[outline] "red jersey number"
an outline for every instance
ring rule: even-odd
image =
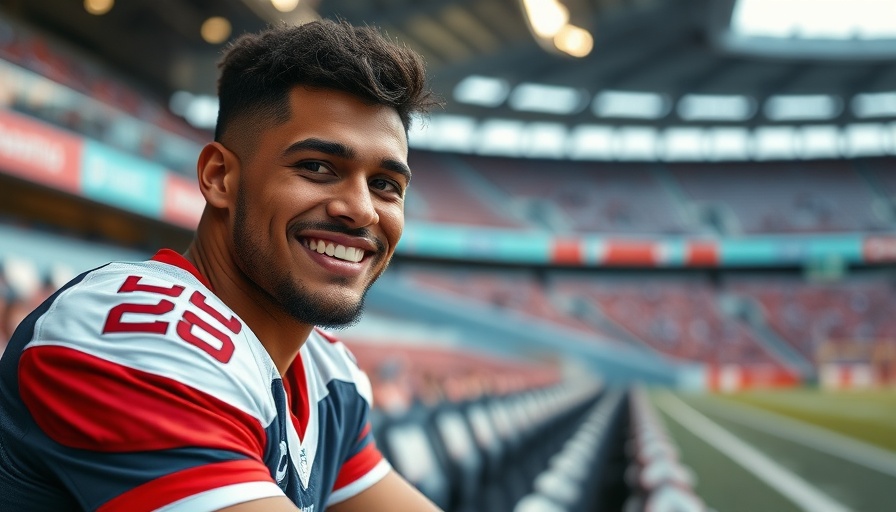
[[[187,309],[178,322],[175,331],[180,339],[202,350],[220,362],[226,364],[232,357],[234,350],[234,344],[230,334],[200,317],[193,311]],[[167,334],[170,323],[160,320],[136,322],[122,320],[125,313],[160,316],[172,311],[175,306],[173,302],[164,298],[155,304],[121,303],[110,309],[102,333],[146,333],[160,335]],[[128,276],[117,293],[146,292],[174,298],[180,296],[186,288],[179,285],[173,285],[168,287],[151,285],[140,283],[141,276]],[[230,333],[237,334],[241,331],[241,324],[235,316],[228,318],[207,303],[206,298],[201,292],[195,290],[190,299],[190,304],[207,314]],[[221,345],[213,345],[197,335],[197,330],[211,336]]]

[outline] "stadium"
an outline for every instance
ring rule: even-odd
[[[370,290],[361,322],[337,332],[372,382],[376,444],[394,468],[440,507],[455,512],[688,511],[890,511],[896,479],[896,47],[896,4],[886,0],[58,0],[0,0],[0,348],[27,314],[73,277],[112,260],[144,261],[162,246],[181,252],[188,246],[205,203],[196,183],[196,156],[214,134],[217,61],[229,40],[273,23],[301,24],[320,17],[374,26],[422,55],[443,107],[416,121],[408,137],[413,180],[405,206],[405,231],[389,269]]]

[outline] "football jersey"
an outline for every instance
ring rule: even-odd
[[[321,511],[370,487],[391,470],[375,446],[368,419],[371,399],[370,384],[343,343],[315,328],[282,378],[264,347],[244,322],[216,297],[207,281],[188,261],[173,251],[163,250],[146,262],[114,262],[80,275],[51,296],[20,324],[0,362],[0,511],[94,510],[131,512],[149,510],[202,512],[256,499],[285,495],[303,512]]]

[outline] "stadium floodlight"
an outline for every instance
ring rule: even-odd
[[[798,141],[799,156],[804,159],[831,158],[837,158],[841,156],[841,136],[839,128],[834,125],[811,125],[802,127],[799,132]]]
[[[498,119],[494,118],[483,121],[479,128],[476,140],[475,152],[479,154],[507,156],[519,156],[522,148],[524,122],[506,119]]]
[[[521,155],[530,158],[566,158],[568,133],[566,126],[560,123],[535,122],[527,125],[524,129],[520,151]]]
[[[797,150],[797,132],[795,127],[791,126],[760,126],[754,130],[753,145],[753,158],[757,160],[791,160],[796,158]]]
[[[281,12],[287,13],[291,12],[296,9],[301,0],[271,0],[271,4],[272,4],[274,8]]]
[[[633,161],[653,161],[657,159],[658,153],[658,137],[656,128],[651,127],[633,126],[618,128],[614,147],[615,157],[620,160]]]
[[[219,44],[224,42],[230,37],[232,30],[232,26],[228,19],[220,16],[213,16],[205,20],[202,24],[200,30],[201,37],[208,43],[213,44]]]
[[[774,121],[828,120],[836,117],[841,113],[843,102],[839,97],[822,94],[812,94],[810,95],[778,95],[772,96],[765,102],[764,113],[767,118]]]
[[[593,37],[590,32],[580,27],[568,24],[559,30],[553,39],[554,44],[556,48],[565,53],[574,57],[581,58],[589,55],[593,48],[594,42]]]
[[[612,158],[614,153],[615,128],[603,125],[580,125],[573,129],[570,137],[569,148],[569,158],[577,160],[608,160]]]
[[[670,103],[667,97],[658,93],[633,91],[607,90],[597,94],[592,104],[592,109],[595,115],[604,118],[608,117],[646,119],[659,119],[667,115],[670,110]]]
[[[114,6],[114,0],[84,0],[84,9],[90,14],[99,16],[108,13]]]
[[[706,131],[706,145],[707,159],[715,161],[726,161],[745,160],[749,159],[751,151],[751,140],[749,132],[745,128],[739,127],[728,127],[724,128],[711,128]]]
[[[511,108],[515,110],[522,111],[558,114],[573,114],[581,111],[587,105],[587,97],[583,91],[570,87],[530,83],[522,83],[515,87],[508,101]]]
[[[676,126],[667,128],[664,132],[662,139],[662,146],[660,150],[660,154],[663,159],[667,161],[699,161],[704,159],[706,141],[706,137],[702,128]]]
[[[557,0],[522,0],[522,5],[528,24],[535,35],[541,38],[552,38],[569,22],[569,9]]]
[[[415,123],[409,137],[413,136],[416,147],[424,146],[436,151],[455,151],[463,153],[470,153],[473,148],[474,139],[476,135],[476,122],[472,117],[455,115],[433,115],[424,123]]]
[[[680,99],[677,106],[677,112],[680,118],[686,121],[744,121],[750,119],[757,111],[756,102],[753,98],[741,95],[687,94]]]
[[[453,96],[456,101],[463,103],[487,107],[496,107],[502,104],[506,99],[509,93],[510,88],[506,80],[478,75],[471,75],[460,81],[455,87],[453,92]]]
[[[892,148],[891,132],[883,123],[853,123],[844,127],[843,132],[843,152],[845,157],[850,158],[854,158],[868,156],[881,156],[890,153]]]
[[[859,118],[890,117],[896,117],[896,92],[878,92],[876,93],[863,93],[855,95],[852,99],[851,104],[852,111],[855,116]]]

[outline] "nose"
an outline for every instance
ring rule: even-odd
[[[379,217],[374,204],[371,191],[365,178],[359,177],[345,181],[334,189],[334,195],[327,204],[326,210],[329,216],[339,219],[351,227],[356,228],[366,227],[378,223]]]

